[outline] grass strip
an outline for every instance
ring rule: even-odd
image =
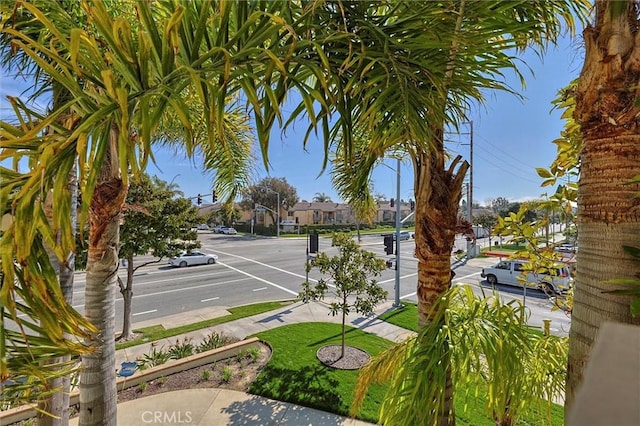
[[[287,301],[265,302],[229,308],[230,314],[223,316],[202,321],[173,328],[167,329],[159,325],[133,330],[137,333],[141,333],[141,336],[133,340],[116,344],[116,350],[124,349],[130,347],[145,343],[179,335],[240,319],[270,311],[292,304],[294,300]]]
[[[417,305],[411,302],[401,301],[402,306],[385,312],[378,317],[381,320],[409,330],[416,332],[418,331],[418,312]],[[540,328],[532,326],[528,327],[536,334],[542,336],[543,332]]]

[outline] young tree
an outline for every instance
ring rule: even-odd
[[[176,192],[167,187],[166,183],[155,177],[151,179],[146,175],[142,175],[139,179],[132,180],[127,197],[123,222],[120,228],[120,243],[119,258],[126,260],[127,277],[124,283],[118,275],[118,283],[123,299],[124,307],[122,332],[119,338],[126,340],[132,337],[131,321],[134,273],[140,268],[153,263],[158,263],[164,258],[177,254],[180,250],[188,250],[200,247],[196,232],[190,230],[201,221],[196,207],[188,199],[176,196]],[[151,254],[158,259],[134,265],[134,256]]]
[[[335,300],[330,302],[330,315],[342,314],[342,340],[341,357],[345,356],[345,323],[346,317],[350,312],[354,312],[365,315],[370,315],[378,304],[386,298],[387,293],[371,276],[379,276],[386,267],[384,260],[377,257],[374,253],[361,249],[351,236],[346,234],[334,234],[332,238],[332,246],[338,247],[338,254],[330,258],[325,252],[320,252],[314,260],[307,264],[307,269],[317,268],[322,273],[330,276],[334,286]],[[297,297],[304,302],[323,300],[329,291],[329,282],[323,278],[314,285],[307,281],[302,284],[302,290]]]

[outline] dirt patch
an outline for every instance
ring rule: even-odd
[[[320,348],[317,352],[317,357],[324,365],[338,369],[351,370],[362,368],[364,366],[369,362],[370,356],[367,352],[361,349],[350,346],[345,346],[344,356],[342,356],[342,349],[341,345],[328,345]]]

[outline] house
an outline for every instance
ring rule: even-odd
[[[312,202],[302,201],[287,209],[280,209],[280,224],[292,228],[310,225],[351,225],[356,223],[355,215],[350,205],[345,203],[325,202]],[[242,216],[237,222],[249,224],[253,220],[253,224],[269,227],[275,225],[275,214],[271,214],[266,208],[260,207],[250,210],[241,210],[237,203],[236,207]],[[374,223],[395,222],[397,206],[391,207],[389,202],[379,202],[378,210],[374,218]],[[200,216],[206,216],[220,209],[220,203],[203,206],[199,209]],[[402,202],[400,206],[402,219],[406,218],[411,212],[411,204]]]

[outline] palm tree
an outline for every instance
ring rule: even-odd
[[[313,198],[312,200],[313,202],[324,203],[331,203],[332,201],[331,197],[328,195],[324,193],[316,193]]]
[[[371,201],[367,185],[374,167],[381,158],[389,153],[410,158],[414,166],[415,182],[416,256],[419,260],[417,294],[419,305],[419,324],[424,327],[433,320],[432,305],[450,287],[450,254],[456,234],[462,231],[471,232],[470,224],[459,224],[457,215],[463,180],[469,165],[459,157],[448,161],[443,135],[446,127],[464,122],[471,101],[483,102],[483,89],[513,90],[504,85],[499,78],[504,69],[518,70],[517,62],[511,55],[511,50],[534,46],[541,48],[558,37],[564,21],[573,30],[573,12],[583,17],[586,2],[553,2],[446,1],[442,2],[340,2],[340,7],[317,8],[314,35],[336,32],[350,35],[331,44],[326,62],[331,80],[330,91],[338,116],[332,129],[333,147],[343,164],[337,166],[344,179],[339,195],[348,202],[364,204]],[[449,374],[440,386],[447,402],[437,414],[437,424],[450,424],[454,417],[450,403],[453,393]],[[446,368],[449,364],[446,359],[440,364]]]
[[[28,173],[3,173],[2,212],[12,210],[15,220],[2,239],[3,309],[19,324],[26,324],[18,316],[15,294],[21,295],[33,319],[37,318],[54,351],[79,353],[81,348],[62,337],[66,330],[83,335],[91,331],[90,343],[96,351],[82,356],[80,424],[114,424],[116,417],[116,393],[114,369],[114,321],[115,271],[118,262],[119,218],[128,188],[129,176],[141,173],[152,153],[151,144],[162,135],[161,124],[170,114],[178,117],[184,129],[182,137],[188,154],[195,149],[193,124],[203,123],[212,153],[217,145],[228,160],[232,162],[234,142],[225,137],[226,98],[241,91],[254,109],[257,134],[265,146],[268,142],[269,130],[278,116],[288,86],[270,85],[271,80],[286,72],[288,84],[298,86],[311,111],[313,98],[295,78],[305,79],[314,72],[288,69],[294,48],[305,49],[280,17],[297,18],[302,12],[291,2],[256,3],[240,2],[187,2],[171,1],[135,3],[135,14],[115,13],[99,1],[79,3],[91,27],[72,20],[57,22],[56,17],[29,3],[19,4],[31,14],[33,24],[53,34],[45,44],[12,27],[10,18],[3,21],[3,32],[11,41],[11,47],[25,52],[47,75],[71,94],[69,101],[57,109],[31,119],[34,113],[16,100],[14,105],[24,124],[1,123],[4,159],[30,154],[34,160]],[[56,280],[42,251],[41,239],[54,248],[59,258],[73,247],[68,200],[58,182],[65,181],[76,160],[80,163],[79,174],[82,197],[79,223],[89,222],[89,240],[85,312],[88,324],[57,295]],[[40,193],[53,192],[53,226],[38,218]],[[67,110],[75,113],[69,126],[50,136],[42,132]],[[237,184],[234,175],[218,172],[218,185],[232,194]],[[8,374],[5,341],[0,346],[2,378]],[[32,356],[28,349],[12,355],[11,366]],[[14,285],[15,275],[31,284],[25,288]],[[127,21],[130,15],[138,18],[136,26]],[[203,109],[190,108],[196,98]],[[21,334],[3,333],[19,341]],[[113,28],[120,29],[114,39]],[[306,60],[299,57],[297,67]]]
[[[605,292],[613,287],[607,281],[613,278],[633,278],[637,267],[636,260],[623,250],[623,246],[636,246],[640,238],[638,184],[629,185],[640,169],[640,142],[637,116],[640,112],[637,96],[640,74],[638,26],[640,22],[640,3],[634,0],[613,2],[597,0],[596,5],[595,22],[584,30],[586,54],[575,96],[576,103],[573,117],[580,126],[583,135],[578,200],[579,251],[577,255],[578,268],[574,297],[568,367],[567,406],[571,405],[576,389],[579,384],[599,327],[605,321],[640,324],[640,320],[632,318],[629,308],[630,298]]]

